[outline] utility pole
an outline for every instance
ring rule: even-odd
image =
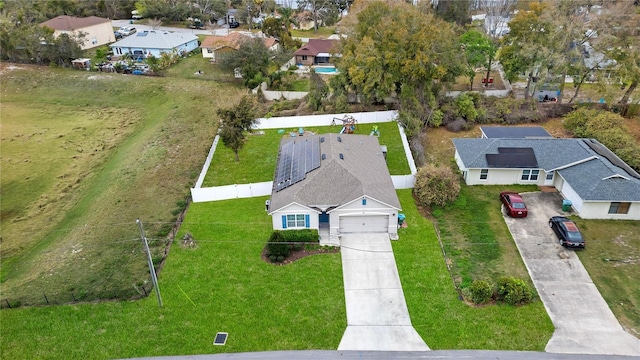
[[[157,297],[158,302],[160,307],[162,307],[162,301],[155,271],[152,258],[150,252],[147,239],[144,232],[143,226],[140,220],[136,218],[136,223],[138,224],[145,252],[146,252],[149,269],[151,275],[152,281]]]

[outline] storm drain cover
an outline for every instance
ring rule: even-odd
[[[228,333],[224,332],[218,332],[215,337],[213,344],[214,345],[225,345],[228,335]]]

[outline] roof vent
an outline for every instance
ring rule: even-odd
[[[322,160],[326,160],[326,154],[322,154],[321,158]]]
[[[322,144],[325,140],[325,138],[323,137],[322,138],[321,136],[320,141]]]
[[[338,142],[341,142],[342,140],[340,136],[338,136],[337,139]]]
[[[340,153],[339,156],[340,159],[344,160],[344,157],[342,153]]]

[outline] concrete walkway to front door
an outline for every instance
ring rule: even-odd
[[[341,249],[347,318],[347,327],[337,350],[405,351],[426,351],[430,349],[412,326],[405,300],[388,234],[369,233],[371,234],[343,234],[341,241]]]

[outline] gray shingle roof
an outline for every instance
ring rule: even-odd
[[[497,154],[499,147],[528,147],[533,149],[538,163],[538,168],[547,171],[556,170],[582,199],[594,201],[640,201],[640,179],[613,164],[603,156],[599,155],[586,144],[584,139],[494,139],[458,138],[453,140],[454,145],[465,167],[472,169],[492,168],[487,164],[486,154]]]
[[[141,31],[116,42],[110,45],[110,47],[138,48],[159,49],[163,49],[170,50],[174,48],[198,39],[196,35],[189,33],[172,33],[160,31]]]
[[[489,138],[553,138],[544,128],[537,126],[530,127],[498,126],[481,126],[480,128],[483,133]]]
[[[305,206],[323,208],[340,206],[365,196],[375,199],[396,208],[400,209],[400,204],[377,138],[372,136],[341,134],[325,134],[312,136],[324,137],[325,141],[320,143],[321,153],[326,155],[326,159],[321,161],[321,167],[308,173],[305,179],[278,192],[272,191],[271,200],[271,211],[275,211],[294,202]],[[295,141],[299,138],[283,138],[281,145],[290,141]],[[339,154],[343,154],[343,159],[339,159]],[[341,142],[337,141],[340,136]]]

